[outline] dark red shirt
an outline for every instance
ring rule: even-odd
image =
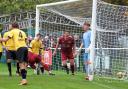
[[[32,52],[28,52],[28,60],[29,64],[35,64],[37,62],[41,62],[41,56],[33,53]]]
[[[61,52],[68,53],[72,52],[72,50],[74,46],[75,42],[73,37],[71,36],[66,37],[66,38],[65,40],[64,36],[61,36],[59,39],[59,43],[61,46]]]

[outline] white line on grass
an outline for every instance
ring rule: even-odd
[[[100,83],[100,84],[95,82],[91,82],[94,84],[108,89],[116,89],[118,88],[113,88],[111,85],[111,87]]]

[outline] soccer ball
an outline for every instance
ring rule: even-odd
[[[89,75],[89,81],[93,81],[93,75]]]
[[[93,75],[89,75],[89,76],[85,78],[86,80],[93,81]]]
[[[117,72],[117,77],[120,79],[124,77],[124,73],[122,72]]]

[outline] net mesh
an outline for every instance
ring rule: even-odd
[[[40,33],[43,35],[45,47],[46,48],[50,47],[54,49],[57,42],[58,37],[62,35],[65,30],[70,32],[75,38],[77,49],[80,46],[82,37],[82,27],[81,25],[86,21],[90,23],[91,21],[91,13],[90,11],[92,7],[91,5],[92,5],[91,1],[87,0],[80,0],[80,1],[69,3],[59,5],[55,5],[51,6],[40,7]],[[57,54],[54,58],[53,56],[53,66],[52,64],[53,69],[59,70],[57,69],[62,69],[62,65],[61,61],[60,50],[58,50]],[[83,71],[83,55],[84,49],[82,53],[80,54],[82,55],[77,56],[75,59],[76,70],[81,71]]]
[[[97,10],[96,15],[97,15],[96,20],[96,29],[95,46],[96,50],[95,51],[95,55],[94,66],[95,74],[98,75],[105,77],[112,77],[117,78],[117,73],[120,72],[127,74],[128,68],[128,44],[127,46],[128,40],[128,13],[128,7],[126,6],[119,6],[106,3],[100,0],[98,0],[97,6]],[[79,0],[81,1],[58,5],[42,7],[40,9],[40,33],[44,36],[45,44],[46,47],[50,47],[54,48],[56,43],[59,36],[62,35],[63,31],[68,30],[75,38],[77,48],[78,47],[79,47],[81,42],[82,36],[82,29],[81,25],[85,22],[90,22],[91,24],[91,17],[90,19],[92,12],[92,0]],[[61,63],[60,50],[58,50],[58,54],[53,58],[53,68],[56,69],[61,69]],[[84,49],[83,51],[76,59],[77,70],[83,70],[83,57]]]
[[[127,46],[128,38],[127,40],[128,32],[128,16],[127,11],[128,13],[128,7],[126,6],[121,6],[109,4],[104,2],[100,0],[98,0],[97,7],[97,16],[96,20],[97,20],[96,26],[97,24],[96,33],[96,47],[100,49],[97,49],[96,52],[96,72],[97,72],[96,74],[108,77],[110,76],[115,77],[117,77],[117,73],[120,72],[127,74],[128,70],[128,54],[127,56],[128,50],[128,44]]]

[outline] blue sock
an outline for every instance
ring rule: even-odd
[[[26,79],[27,71],[25,69],[21,69],[21,73],[22,79]]]

